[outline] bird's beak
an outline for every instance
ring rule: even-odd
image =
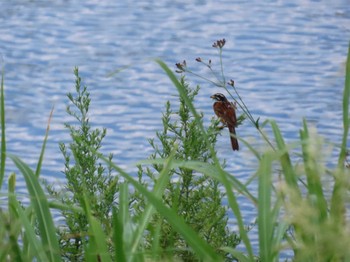
[[[216,97],[213,95],[211,96],[209,97],[213,99]]]

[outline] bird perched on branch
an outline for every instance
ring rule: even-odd
[[[239,150],[239,146],[238,141],[234,136],[231,135],[236,135],[235,128],[237,124],[237,121],[235,109],[236,109],[234,104],[228,101],[226,97],[222,94],[221,93],[217,93],[213,95],[210,97],[216,101],[213,105],[213,109],[215,113],[220,119],[223,124],[228,127],[230,134],[231,143],[233,151],[234,150]]]

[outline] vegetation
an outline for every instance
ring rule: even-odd
[[[213,120],[208,128],[203,127],[202,115],[195,108],[193,100],[200,88],[191,89],[181,76],[180,80],[160,59],[156,61],[165,72],[179,93],[179,109],[174,110],[168,102],[163,117],[163,130],[157,133],[157,139],[150,142],[155,151],[149,158],[139,163],[139,176],[135,177],[125,172],[113,162],[112,155],[104,156],[99,152],[106,130],[91,129],[88,117],[90,98],[86,87],[82,87],[77,68],[75,94],[67,95],[72,105],[66,111],[77,120],[77,125],[66,124],[73,140],[68,144],[60,144],[65,163],[64,172],[68,182],[62,190],[40,184],[40,176],[50,124],[51,114],[35,171],[19,158],[7,152],[6,141],[4,79],[2,74],[0,96],[1,146],[0,187],[4,189],[4,179],[8,178],[8,189],[6,201],[2,199],[0,213],[0,261],[142,261],[146,260],[157,261],[169,260],[204,261],[238,260],[243,261],[280,261],[281,251],[287,249],[293,251],[293,261],[349,261],[350,226],[347,217],[349,178],[349,169],[346,163],[349,122],[350,68],[350,45],[348,52],[343,100],[343,134],[336,165],[329,165],[322,154],[325,142],[304,119],[298,144],[286,144],[276,122],[271,120],[261,124],[251,114],[237,90],[233,80],[226,83],[221,56],[225,41],[220,39],[212,46],[218,50],[220,62],[220,73],[216,74],[212,67],[212,61],[199,58],[195,60],[207,67],[214,78],[200,76],[190,69],[185,62],[177,63],[177,71],[184,75],[201,77],[224,89],[242,111],[241,121],[248,119],[271,148],[263,152],[258,151],[239,137],[257,159],[259,166],[250,181],[258,184],[257,195],[249,191],[248,187],[226,171],[224,165],[218,158],[214,148],[218,130],[218,120]],[[259,247],[254,248],[236,198],[240,195],[256,205]],[[18,201],[15,185],[17,175],[24,176],[31,204],[24,206]],[[67,224],[59,228],[54,224],[51,209],[60,210]],[[239,232],[231,232],[227,225],[227,212],[232,212]],[[6,176],[6,160],[12,160],[18,169],[18,174],[13,173]],[[298,162],[293,163],[291,149],[300,149]],[[270,126],[274,136],[270,139],[264,131],[266,126]],[[244,248],[236,249],[239,240]],[[222,202],[223,196],[227,199],[227,207]]]
[[[220,253],[233,260],[231,255],[222,251],[219,247],[226,246],[235,247],[239,242],[238,236],[227,229],[227,208],[222,205],[223,194],[220,190],[218,181],[187,168],[177,167],[168,171],[170,180],[166,186],[162,196],[163,202],[185,220],[186,224],[190,225],[198,234],[202,238]],[[171,154],[174,160],[188,161],[193,159],[207,163],[213,163],[213,158],[202,138],[201,130],[197,124],[183,98],[179,96],[179,108],[174,112],[171,108],[170,102],[166,102],[166,110],[162,117],[163,131],[156,134],[159,141],[149,140],[155,152],[149,157],[153,160],[170,158]],[[171,224],[159,214],[155,214],[148,227],[150,233],[146,241],[147,247],[151,248],[157,240],[160,256],[179,257],[183,261],[195,261],[195,255],[191,251],[189,246],[180,234],[174,230]],[[161,164],[153,164],[151,168],[139,169],[139,183],[144,184],[144,176],[149,177],[152,182],[156,183],[163,168]],[[214,144],[216,140],[219,121],[214,120],[207,130],[210,143]],[[185,96],[192,103],[200,88],[191,90],[182,77],[180,84],[184,87]],[[144,211],[144,202],[142,194],[137,209],[140,214]]]
[[[74,68],[74,73],[76,77],[75,90],[75,97],[71,92],[67,95],[72,105],[67,107],[67,113],[74,118],[78,122],[78,126],[74,126],[70,124],[66,124],[66,128],[70,131],[72,141],[68,146],[63,143],[60,144],[60,149],[63,155],[65,162],[65,166],[64,173],[67,181],[63,189],[55,190],[52,186],[48,185],[48,191],[51,196],[59,199],[65,205],[70,207],[75,206],[85,207],[87,198],[94,217],[98,219],[107,236],[112,230],[112,209],[115,205],[115,201],[117,196],[119,177],[113,176],[111,166],[106,166],[99,162],[98,156],[95,152],[100,149],[102,141],[106,134],[106,129],[101,130],[99,129],[91,130],[88,115],[89,107],[91,100],[86,86],[82,87],[79,75],[78,68]],[[83,259],[84,247],[83,242],[87,235],[89,225],[88,218],[85,213],[72,212],[71,210],[63,210],[62,214],[67,225],[59,228],[59,240],[62,252],[62,256],[68,259],[68,261],[79,261]],[[109,162],[114,156],[109,155]]]

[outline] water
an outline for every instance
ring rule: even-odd
[[[7,1],[1,0],[0,5],[0,52],[4,58],[5,75],[8,151],[17,155],[34,168],[37,162],[51,107],[55,107],[41,176],[52,181],[62,180],[63,160],[58,148],[58,142],[69,141],[69,134],[62,123],[73,120],[64,112],[67,102],[66,93],[74,91],[73,66],[79,66],[82,78],[91,92],[92,102],[90,119],[94,126],[108,128],[103,151],[114,153],[116,163],[133,173],[135,161],[147,158],[152,151],[147,141],[162,127],[160,119],[166,100],[176,101],[176,90],[162,71],[150,58],[162,58],[170,67],[175,69],[174,63],[187,59],[188,65],[201,72],[206,72],[193,60],[199,56],[218,65],[217,52],[211,46],[216,39],[226,38],[227,43],[224,49],[224,67],[228,79],[234,79],[242,97],[256,118],[276,120],[288,142],[297,139],[302,117],[308,118],[330,142],[339,143],[341,132],[341,100],[344,81],[344,65],[350,34],[350,6],[347,0],[327,1],[191,1],[111,1],[27,1],[21,0]],[[240,152],[231,152],[226,132],[216,144],[220,156],[227,159],[229,171],[242,181],[246,180],[254,173],[256,162],[243,145]],[[222,90],[192,78],[191,84],[202,83],[202,89],[196,101],[197,108],[205,114],[205,122],[213,116],[211,94]],[[266,146],[252,126],[247,122],[237,130],[239,135],[261,148]],[[252,206],[242,198],[245,223],[251,223],[255,217]],[[131,67],[112,77],[107,77],[108,73],[127,65]],[[23,178],[19,174],[17,183],[19,192],[25,194]],[[8,160],[8,172],[16,170]]]

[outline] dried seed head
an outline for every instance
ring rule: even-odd
[[[217,40],[217,41],[213,43],[212,47],[217,48],[221,48],[219,49],[223,48],[224,44],[225,46],[226,40],[224,38],[223,39]]]
[[[226,84],[233,86],[234,88],[234,80],[232,79]]]
[[[175,64],[178,70],[176,70],[177,73],[181,73],[185,71],[186,71],[186,62],[185,60],[181,63],[177,63]]]

